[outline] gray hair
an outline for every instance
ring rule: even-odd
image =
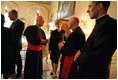
[[[17,18],[18,16],[18,12],[17,11],[13,9],[12,11],[11,9],[12,14],[16,16]]]

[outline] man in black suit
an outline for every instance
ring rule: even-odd
[[[13,22],[11,26],[10,27],[11,30],[13,34],[15,40],[14,44],[16,45],[16,49],[14,49],[14,51],[15,61],[12,69],[13,69],[11,72],[11,74],[15,73],[15,64],[17,64],[17,73],[16,77],[17,79],[20,75],[22,71],[22,61],[20,53],[21,48],[22,50],[22,45],[21,38],[24,28],[24,23],[20,20],[18,18],[18,14],[16,10],[12,10],[10,11],[9,12],[9,16],[10,20],[13,20]]]
[[[100,79],[109,78],[109,67],[111,62],[111,58],[117,47],[117,22],[116,20],[112,18],[107,15],[107,11],[110,4],[110,1],[91,1],[89,4],[87,12],[89,13],[91,19],[96,19],[96,24],[91,34],[87,40],[83,48],[75,55],[74,60],[77,65],[78,63],[77,74],[78,76],[75,78],[88,79]]]

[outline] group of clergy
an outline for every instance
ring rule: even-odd
[[[62,20],[58,19],[55,21],[55,25],[57,29],[51,32],[50,40],[46,39],[45,32],[40,28],[44,25],[44,20],[42,16],[37,16],[36,21],[36,25],[28,26],[24,32],[23,35],[27,37],[26,38],[28,43],[28,45],[26,53],[26,58],[24,72],[24,78],[27,79],[42,79],[43,72],[42,57],[42,45],[47,45],[45,44],[49,43],[49,49],[50,57],[52,65],[52,71],[49,75],[53,75],[54,78],[58,78],[56,73],[58,66],[59,59],[61,63],[60,68],[59,79],[102,79],[109,78],[109,67],[111,62],[111,58],[117,47],[117,20],[114,19],[110,17],[107,13],[110,3],[110,1],[90,1],[87,12],[89,15],[91,19],[96,19],[96,23],[93,30],[87,40],[85,40],[85,35],[79,25],[79,18],[75,17],[70,18],[68,24],[68,28],[72,30],[71,34],[67,37],[66,37],[65,33],[67,32],[62,29],[61,21]],[[16,52],[20,51],[21,47],[20,49],[15,49],[18,50],[14,52]],[[20,72],[16,77],[16,78],[19,77]],[[17,20],[13,21],[17,23]],[[20,23],[18,25],[22,26],[20,24]],[[11,27],[14,28],[15,26]],[[16,29],[17,28],[13,29],[16,30]]]

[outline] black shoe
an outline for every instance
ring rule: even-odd
[[[16,77],[16,79],[20,77],[20,74],[17,74]]]
[[[3,78],[6,79],[8,79],[10,75],[9,73],[5,73],[4,75],[3,73]]]
[[[57,78],[57,75],[56,75],[52,77],[55,78],[53,79]]]
[[[56,76],[54,76],[54,79],[58,77]]]
[[[51,72],[50,75],[53,75],[53,72]]]

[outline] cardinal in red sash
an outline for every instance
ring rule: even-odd
[[[45,34],[43,30],[40,28],[43,26],[44,20],[42,16],[38,16],[36,20],[36,25],[28,26],[25,31],[24,33],[24,37],[25,35],[28,43],[28,47],[26,53],[26,59],[25,63],[24,76],[25,79],[41,79],[43,74],[43,70],[42,59],[42,45],[46,45],[46,44],[48,41],[46,38]]]
[[[70,19],[68,24],[68,28],[72,30],[72,32],[69,36],[66,42],[62,48],[60,47],[62,46],[58,44],[61,49],[62,57],[61,60],[60,73],[59,78],[62,79],[68,79],[69,78],[69,74],[73,71],[72,65],[74,61],[73,60],[74,56],[78,51],[78,49],[79,51],[84,44],[85,40],[85,35],[81,28],[78,26],[79,22],[79,19],[76,17],[74,17]],[[72,76],[75,74],[71,75]]]

